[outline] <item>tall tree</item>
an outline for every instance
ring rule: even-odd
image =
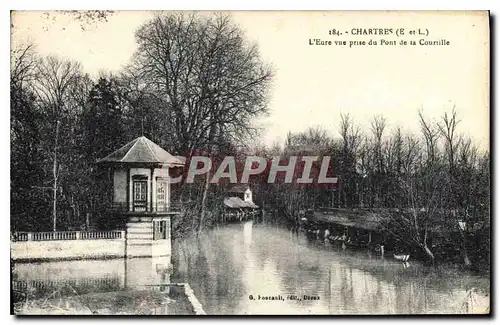
[[[340,121],[340,133],[342,144],[342,154],[339,189],[339,203],[344,207],[352,207],[358,199],[358,195],[357,195],[360,185],[356,170],[357,150],[361,143],[361,129],[357,126],[352,118],[349,114],[341,114]]]
[[[46,140],[51,153],[49,159],[51,162],[52,186],[52,225],[53,231],[56,231],[57,225],[57,208],[59,185],[61,168],[60,157],[60,149],[65,140],[71,139],[70,126],[67,124],[68,120],[74,112],[74,106],[71,105],[71,87],[75,85],[79,75],[81,75],[80,66],[78,63],[62,60],[53,56],[49,56],[41,59],[37,67],[37,77],[33,85],[41,106],[44,108],[47,121],[45,130],[49,136]]]
[[[48,206],[44,201],[44,197],[42,161],[43,157],[40,150],[40,141],[41,131],[39,125],[41,121],[41,115],[37,108],[34,95],[27,89],[21,86],[17,83],[11,83],[10,95],[11,101],[11,206],[12,223],[13,228],[26,230],[43,230],[43,226],[49,220],[43,220],[44,211],[49,213]]]
[[[267,92],[272,76],[271,69],[261,62],[256,45],[246,42],[242,31],[226,16],[217,15],[208,17],[195,14],[174,13],[167,15],[159,15],[141,27],[136,34],[138,45],[133,67],[146,85],[148,91],[162,100],[164,111],[170,118],[171,128],[171,137],[177,139],[175,149],[184,153],[212,144],[218,133],[231,138],[240,138],[254,130],[253,120],[257,115],[267,112]]]
[[[120,106],[115,80],[104,78],[100,78],[90,91],[88,95],[88,101],[87,106],[82,116],[83,120],[83,143],[87,149],[86,156],[86,160],[90,162],[94,162],[103,157],[117,148],[123,145],[124,133],[122,122],[122,109]]]
[[[24,44],[12,49],[11,54],[10,81],[10,111],[11,121],[10,125],[11,143],[11,215],[12,220],[11,224],[14,229],[30,230],[43,230],[43,225],[48,221],[40,218],[40,214],[48,210],[44,200],[42,164],[42,157],[40,149],[40,136],[41,132],[39,124],[41,120],[41,115],[36,104],[36,99],[30,87],[36,77],[37,57],[33,44]]]
[[[385,187],[386,179],[385,175],[386,169],[384,155],[383,153],[384,149],[384,143],[383,139],[387,124],[386,118],[382,116],[373,116],[371,123],[371,130],[373,138],[372,149],[373,147],[374,169],[373,180],[372,184],[374,193],[375,195],[374,200],[375,206],[379,207],[383,205],[383,201],[385,198]]]
[[[79,94],[78,101],[82,108],[75,125],[77,129],[75,149],[69,162],[72,167],[72,171],[68,176],[65,185],[68,190],[68,198],[72,213],[81,228],[84,224],[86,229],[94,225],[95,217],[99,215],[101,205],[111,202],[110,193],[112,186],[109,182],[109,177],[104,171],[95,167],[96,161],[121,146],[126,139],[123,130],[122,110],[118,94],[120,90],[114,77],[102,77],[90,87],[85,83],[80,82],[74,90]]]
[[[10,85],[11,83],[11,87],[22,88],[27,88],[30,84],[36,77],[38,62],[39,64],[38,58],[35,52],[35,46],[30,43],[26,44],[23,44],[16,47],[11,50]]]

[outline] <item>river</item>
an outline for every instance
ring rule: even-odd
[[[433,268],[411,261],[407,264],[370,254],[365,251],[352,252],[318,243],[310,243],[304,238],[297,238],[283,230],[248,222],[243,224],[234,224],[204,234],[197,238],[192,238],[178,242],[174,246],[174,267],[178,281],[189,283],[208,314],[411,314],[434,313],[476,313],[485,312],[489,305],[489,279],[444,268]],[[282,298],[285,300],[263,300],[266,298]],[[310,298],[315,300],[304,300],[304,296]]]
[[[354,252],[292,236],[288,231],[250,222],[233,224],[209,231],[199,236],[174,241],[172,259],[166,258],[94,261],[64,261],[15,265],[14,278],[18,286],[28,284],[40,291],[50,292],[64,282],[68,283],[79,292],[105,292],[122,290],[144,285],[174,282],[188,282],[207,314],[231,315],[238,314],[360,314],[485,313],[489,307],[489,278],[458,271],[451,268],[425,266],[413,260],[406,264],[363,251]]]

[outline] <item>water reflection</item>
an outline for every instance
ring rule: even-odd
[[[100,260],[65,261],[36,263],[16,263],[14,267],[12,284],[15,291],[29,293],[31,298],[45,297],[56,291],[61,295],[83,294],[101,292],[110,292],[122,290],[134,289],[146,285],[170,284],[171,268],[171,259],[168,255],[164,257]]]
[[[176,242],[174,246],[174,280],[189,283],[208,314],[390,314],[413,313],[458,313],[485,312],[489,305],[488,289],[489,279],[445,270],[430,269],[415,261],[406,266],[402,263],[370,255],[366,252],[344,252],[333,247],[311,245],[304,239],[293,239],[288,232],[249,223],[234,225],[210,232],[197,238]],[[320,300],[288,300],[293,295],[302,298],[306,295]],[[284,297],[285,300],[258,300],[259,295],[263,297]]]

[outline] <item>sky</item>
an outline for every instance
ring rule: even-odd
[[[270,115],[257,121],[265,129],[260,140],[268,145],[284,141],[287,133],[303,131],[312,126],[326,129],[337,136],[340,113],[349,113],[368,133],[370,120],[373,116],[382,115],[388,120],[388,133],[397,126],[416,134],[419,130],[417,110],[422,109],[431,120],[438,120],[444,113],[455,108],[461,121],[459,128],[460,133],[473,137],[482,148],[489,148],[489,40],[488,17],[479,13],[449,12],[434,13],[426,12],[413,13],[383,12],[329,12],[237,11],[232,13],[233,19],[244,31],[248,40],[257,43],[262,59],[273,66],[276,72],[269,100]],[[135,49],[134,31],[151,17],[153,13],[144,11],[118,11],[109,16],[108,21],[89,26],[83,32],[80,24],[67,15],[27,11],[14,13],[12,19],[14,26],[11,33],[11,46],[31,40],[41,55],[54,54],[80,62],[86,72],[96,76],[101,71],[119,71],[130,59]],[[309,45],[311,38],[329,41],[342,40],[350,41],[389,40],[447,40],[451,44],[446,46],[329,46]],[[352,29],[366,29],[371,28],[406,29],[403,37],[392,35],[352,35]],[[429,32],[427,36],[411,36],[408,31],[420,29]],[[335,29],[343,32],[343,35],[329,35],[328,30]]]

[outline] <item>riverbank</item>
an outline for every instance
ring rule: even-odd
[[[170,286],[167,292],[163,292],[147,289],[132,291],[124,291],[68,296],[64,297],[58,296],[58,292],[54,292],[45,298],[29,301],[25,301],[15,304],[14,311],[16,315],[196,315],[187,296],[184,294],[183,289],[174,286]]]

